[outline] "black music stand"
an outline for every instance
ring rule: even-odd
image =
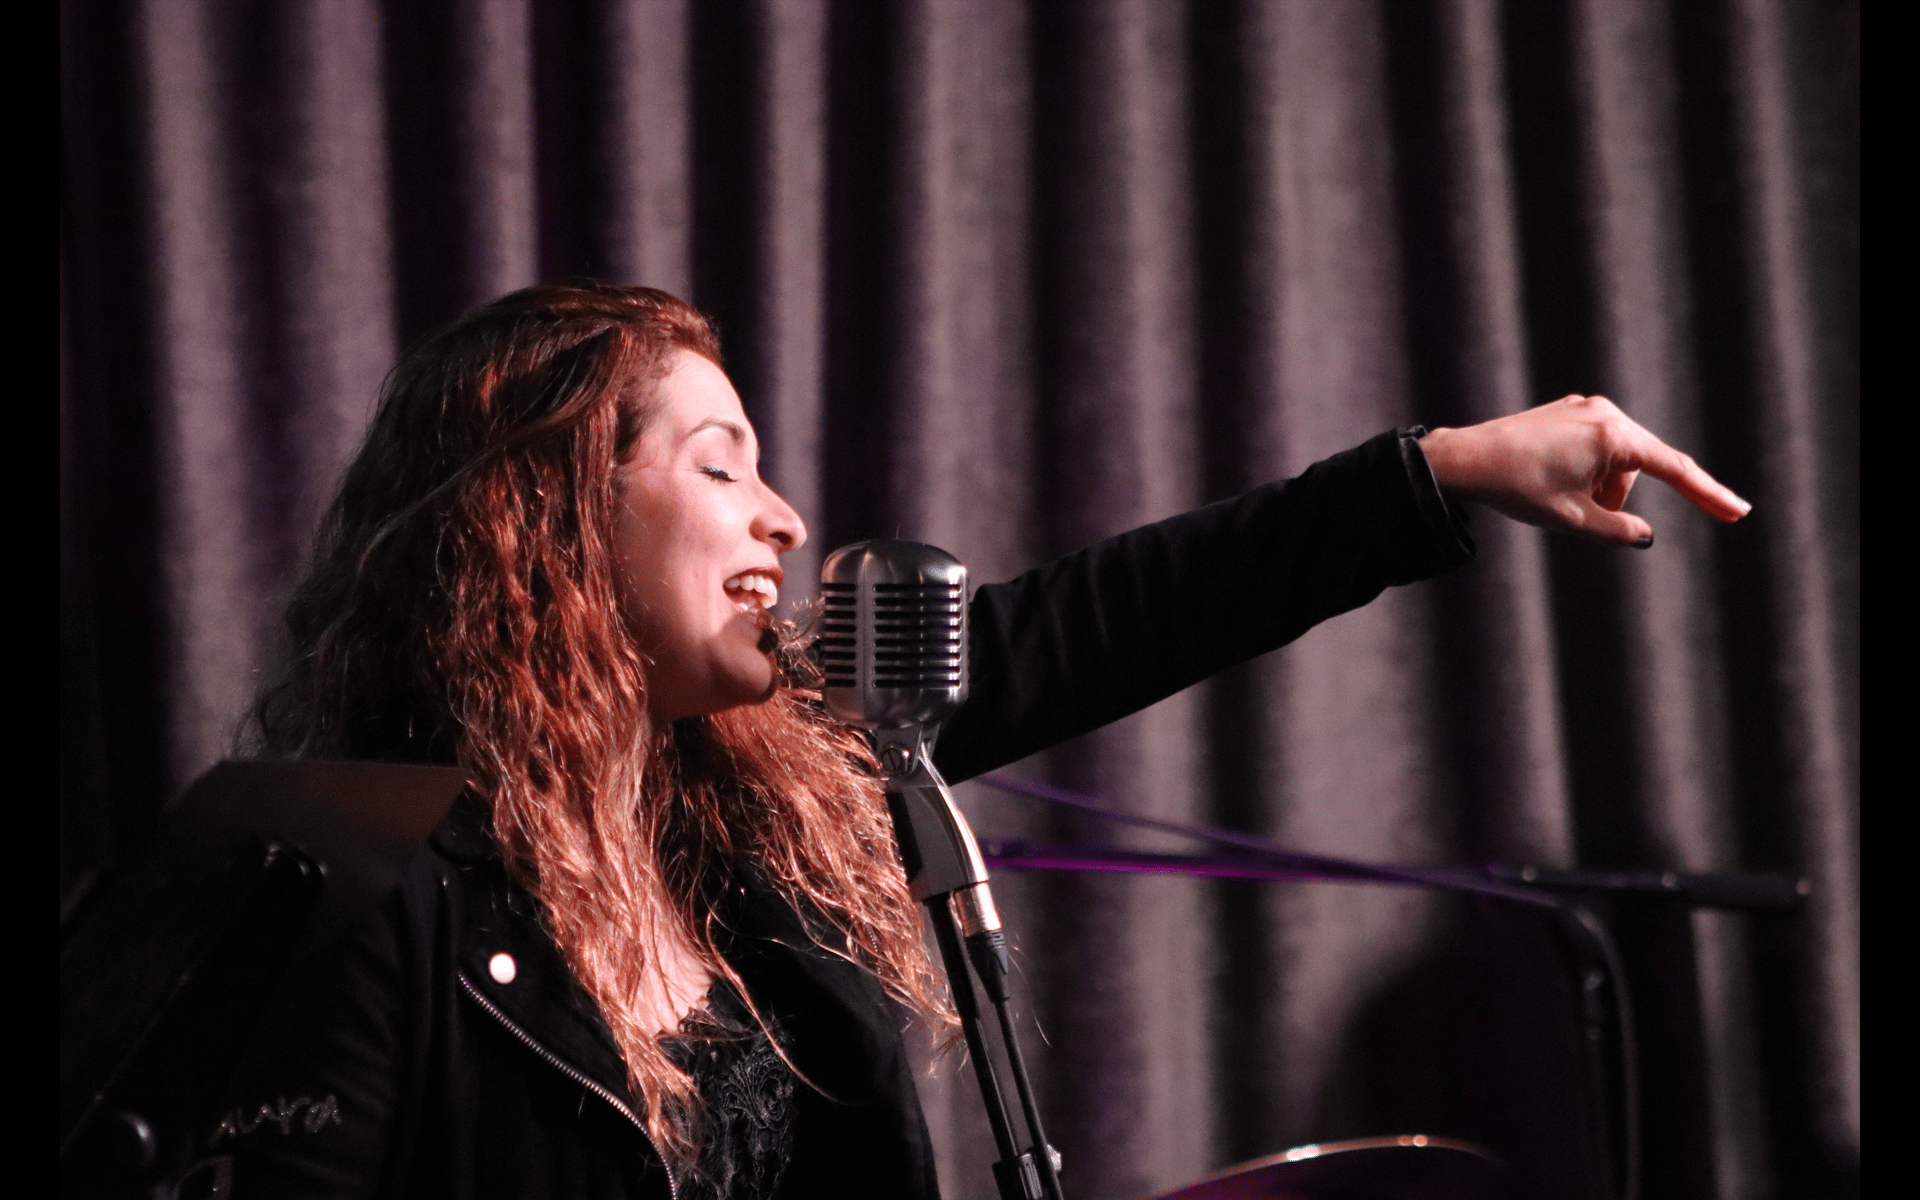
[[[105,888],[62,945],[60,967],[60,1170],[62,1195],[105,1197],[151,1195],[155,1182],[186,1166],[195,1126],[289,1025],[351,930],[376,906],[468,783],[465,771],[446,768],[329,762],[225,762],[203,775],[171,807],[154,842],[128,871]]]

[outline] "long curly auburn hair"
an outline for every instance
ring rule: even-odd
[[[782,683],[770,701],[656,728],[649,716],[646,663],[617,600],[612,537],[618,469],[635,456],[673,357],[687,351],[720,363],[711,327],[689,304],[655,289],[586,284],[528,288],[476,309],[423,340],[390,374],[369,431],[321,525],[310,567],[287,603],[288,667],[257,701],[250,722],[263,755],[459,764],[473,774],[491,805],[492,830],[510,874],[536,897],[568,965],[596,1001],[622,1051],[654,1145],[678,1168],[696,1162],[705,1112],[692,1079],[669,1059],[638,1013],[661,922],[676,922],[714,973],[745,989],[716,948],[718,889],[748,873],[768,883],[818,930],[823,943],[872,971],[899,1002],[944,1021],[948,1010],[921,939],[871,755],[858,734],[827,719],[801,656],[782,651]]]

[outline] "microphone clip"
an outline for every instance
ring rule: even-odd
[[[925,902],[988,882],[988,875],[976,839],[930,756],[930,740],[920,726],[872,731],[876,755],[887,772],[886,795],[913,898]],[[991,898],[984,903],[991,911]]]

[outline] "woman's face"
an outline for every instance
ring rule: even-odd
[[[635,458],[620,469],[614,545],[623,606],[648,655],[648,687],[653,718],[658,724],[768,699],[777,685],[767,621],[783,578],[780,556],[804,543],[807,531],[797,513],[757,476],[758,445],[734,388],[720,369],[695,353],[681,351],[660,387],[661,406],[640,440]]]

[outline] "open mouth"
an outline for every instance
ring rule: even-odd
[[[778,581],[770,572],[748,571],[729,578],[722,584],[729,600],[747,614],[758,617],[770,612],[778,600]]]

